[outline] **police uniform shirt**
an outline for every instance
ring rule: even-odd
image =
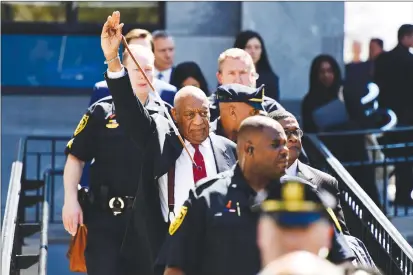
[[[93,104],[82,117],[71,139],[68,143],[65,149],[65,155],[71,154],[83,162],[91,162],[90,179],[90,186],[91,190],[95,190],[98,186],[107,185],[110,191],[110,196],[134,196],[136,191],[138,181],[140,174],[140,168],[142,160],[142,154],[132,142],[124,133],[121,126],[117,122],[115,108],[111,96],[108,96]],[[148,100],[146,106],[149,111],[153,113],[160,111],[159,106],[152,100]]]
[[[189,198],[182,207],[179,214],[171,225],[169,231],[169,235],[163,249],[158,258],[158,264],[173,267],[177,267],[184,271],[186,275],[212,275],[232,275],[247,275],[256,274],[260,268],[260,257],[256,241],[256,229],[258,218],[258,213],[251,210],[251,202],[256,195],[255,191],[247,184],[238,166],[234,166],[231,170],[217,175],[216,178],[200,181],[196,188],[191,191]]]

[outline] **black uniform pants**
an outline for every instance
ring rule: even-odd
[[[85,252],[85,256],[88,275],[138,275],[136,267],[130,259],[131,257],[127,260],[121,255],[120,250],[125,232],[128,223],[129,215],[128,211],[119,216],[114,216],[108,211],[99,210],[95,209],[91,209],[86,222],[88,230],[87,243]]]

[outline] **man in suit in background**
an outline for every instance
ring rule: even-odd
[[[171,77],[174,67],[173,68],[175,53],[175,45],[172,37],[164,30],[157,30],[152,33],[153,44],[153,48],[155,56],[155,77],[168,83],[170,83]]]
[[[125,38],[129,46],[130,45],[141,45],[150,48],[153,52],[153,45],[152,36],[147,30],[141,29],[133,29],[126,34]],[[173,97],[177,90],[175,86],[169,84],[168,82],[154,78],[153,83],[155,89],[160,95],[163,100],[173,106]],[[110,96],[110,93],[108,89],[107,84],[105,80],[95,83],[92,95],[90,100],[89,105],[90,106],[99,100],[107,96]],[[124,53],[126,50],[124,48]]]
[[[411,50],[413,47],[413,25],[409,24],[405,24],[400,27],[398,31],[398,45],[390,51],[382,54],[376,59],[374,79],[380,89],[379,100],[379,106],[393,110],[397,116],[398,122],[398,127],[403,127],[413,126],[413,54]],[[412,165],[408,163],[399,163],[395,164],[396,186],[396,192],[395,203],[398,205],[413,205],[412,195],[413,193],[413,178]],[[382,141],[389,144],[412,142],[413,140],[411,131],[407,132],[387,133],[383,136]],[[385,148],[384,152],[387,157],[410,157],[413,153],[412,148],[407,148],[389,150]]]
[[[172,115],[176,123],[190,155],[184,149],[170,122],[160,115],[151,116],[143,105],[134,96],[129,79],[129,73],[116,58],[122,38],[121,33],[123,24],[120,24],[120,12],[114,12],[107,20],[103,28],[101,38],[101,44],[103,52],[108,64],[108,71],[104,74],[116,106],[118,122],[146,157],[146,161],[142,168],[142,182],[139,186],[135,200],[133,221],[132,234],[138,232],[141,243],[138,249],[143,252],[139,260],[144,270],[150,275],[153,271],[153,262],[165,238],[169,223],[187,198],[190,190],[198,180],[230,169],[236,163],[235,143],[225,138],[209,132],[209,103],[205,93],[196,87],[190,86],[185,87],[178,92],[174,100],[175,106],[172,110]],[[128,245],[126,233],[124,245]],[[153,77],[152,72],[147,72],[149,77]]]
[[[301,162],[299,158],[302,148],[301,138],[303,133],[294,115],[284,110],[277,110],[269,114],[269,117],[279,122],[283,127],[288,140],[287,146],[289,150],[289,161],[288,168],[286,171],[286,175],[300,177],[319,187],[324,189],[335,195],[337,202],[337,206],[334,210],[335,214],[344,233],[349,235],[349,232],[345,223],[344,215],[340,203],[340,194],[337,180],[333,177],[323,172]]]
[[[174,70],[175,45],[172,37],[166,31],[162,30],[157,30],[152,33],[153,45],[153,49],[155,56],[155,77],[159,80],[169,84]],[[162,96],[163,100],[167,102],[172,105],[174,100],[175,93],[173,93],[168,90],[168,91],[163,92]]]
[[[259,76],[256,72],[255,66],[251,57],[246,51],[236,48],[230,48],[219,55],[218,62],[218,71],[216,74],[219,85],[233,84],[236,83],[248,86],[254,88],[256,87],[256,81]],[[271,98],[264,95],[263,106],[265,111],[269,113],[270,112],[279,109],[285,109],[278,102]],[[211,116],[211,121],[217,119],[220,115],[218,104],[215,92],[209,98],[210,102]]]

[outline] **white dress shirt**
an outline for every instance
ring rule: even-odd
[[[170,80],[172,71],[172,67],[168,69],[163,71],[158,71],[155,67],[154,74],[155,72],[154,76],[158,79],[162,80],[168,83],[170,83]],[[162,78],[158,78],[159,74],[162,74]]]
[[[185,150],[182,150],[182,152],[175,164],[175,175],[174,198],[174,215],[178,214],[181,207],[188,198],[189,192],[195,185],[193,178],[193,166],[190,158]],[[214,155],[210,140],[208,137],[204,142],[200,144],[199,149],[203,156],[207,175],[207,177],[213,176],[217,174],[217,169],[215,161]],[[162,211],[165,221],[168,221],[169,212],[168,201],[168,175],[167,173],[161,177],[159,181],[159,191]],[[195,149],[189,142],[185,140],[185,144],[190,152],[192,158],[194,157]],[[169,217],[172,222],[174,217]]]
[[[289,167],[286,170],[286,175],[291,176],[297,176],[298,163],[298,159],[296,160],[295,160],[293,164]]]
[[[181,154],[175,164],[175,176],[174,203],[175,201],[174,212],[175,215],[179,213],[181,207],[188,197],[190,190],[195,186],[193,178],[193,169],[191,160],[187,154],[186,150],[183,149]],[[208,177],[213,176],[217,174],[217,168],[215,162],[215,158],[209,137],[204,142],[200,144],[199,149],[203,156],[207,174]],[[167,173],[158,179],[159,188],[159,193],[162,212],[165,222],[169,219],[173,220],[173,217],[169,217],[168,196],[168,176]],[[111,72],[107,69],[107,74],[108,78],[114,79],[122,77],[126,72],[123,66],[120,72]],[[193,159],[195,151],[194,147],[189,142],[185,140],[185,143]]]

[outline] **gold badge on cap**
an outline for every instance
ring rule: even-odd
[[[282,191],[282,196],[283,200],[288,201],[303,201],[304,199],[304,187],[302,184],[294,182],[290,182],[292,183],[286,183]]]

